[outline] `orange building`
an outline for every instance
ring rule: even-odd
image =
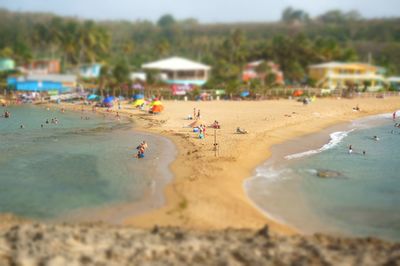
[[[28,73],[33,74],[57,74],[61,72],[61,68],[60,61],[56,59],[44,59],[40,60],[33,60],[29,65],[28,63],[25,67]]]
[[[242,80],[246,82],[251,80],[254,79],[263,79],[268,73],[258,73],[257,71],[257,67],[265,61],[263,60],[259,60],[257,61],[251,62],[246,65],[242,73]],[[275,83],[278,85],[284,85],[284,76],[282,71],[280,71],[279,65],[278,65],[271,61],[266,62],[272,74],[273,73],[274,74],[276,78]]]

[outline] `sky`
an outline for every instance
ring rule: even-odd
[[[44,12],[49,12],[61,15],[74,16],[87,19],[104,20],[121,20],[121,19],[133,21],[140,20],[146,20],[157,21],[159,17],[165,14],[171,14],[177,19],[194,18],[203,23],[228,22],[251,22],[276,21],[280,19],[283,9],[289,6],[306,11],[313,17],[333,9],[340,9],[344,11],[357,10],[366,18],[387,17],[398,17],[400,12],[400,0],[139,0],[26,0],[0,0],[0,7],[15,11]]]

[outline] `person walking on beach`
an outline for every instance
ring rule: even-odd
[[[193,108],[193,119],[197,118],[196,117],[196,108]]]
[[[200,119],[201,117],[200,113],[200,109],[198,109],[197,115],[197,119]]]

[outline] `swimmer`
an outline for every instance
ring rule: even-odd
[[[48,124],[49,124],[49,120],[47,118],[45,123]]]
[[[352,145],[349,145],[349,148],[348,153],[351,154],[353,152]]]
[[[364,155],[366,155],[366,151],[364,149],[363,154]]]
[[[376,141],[379,141],[379,138],[376,136],[375,136],[372,138]]]
[[[22,125],[21,123],[20,128],[23,129],[24,127],[23,123]]]
[[[45,127],[43,126],[45,125],[41,124],[41,128]]]

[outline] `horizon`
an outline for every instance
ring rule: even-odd
[[[258,0],[252,0],[246,5],[251,6],[243,12],[243,4],[236,0],[231,2],[227,12],[220,14],[219,10],[227,10],[226,5],[223,1],[217,0],[210,4],[210,0],[200,3],[188,4],[183,0],[171,0],[169,5],[160,0],[150,0],[138,6],[128,0],[118,0],[119,5],[115,5],[109,0],[101,3],[97,3],[93,0],[88,0],[80,4],[78,0],[62,1],[55,2],[48,0],[38,0],[33,2],[28,0],[15,0],[11,2],[7,0],[0,0],[0,7],[12,12],[45,13],[50,13],[59,16],[75,17],[81,19],[88,19],[98,21],[148,21],[155,22],[162,16],[166,14],[171,14],[176,20],[194,19],[203,24],[248,23],[276,22],[280,20],[283,10],[288,7],[305,11],[313,18],[332,10],[340,10],[343,12],[356,11],[360,13],[363,18],[369,19],[392,18],[400,17],[397,12],[400,8],[400,2],[396,0],[386,0],[384,4],[370,0],[363,1],[363,4],[359,4],[355,1],[335,0],[337,1],[328,0],[317,4],[312,0],[286,0],[281,3],[268,3],[268,1]],[[91,8],[96,4],[96,9]]]

